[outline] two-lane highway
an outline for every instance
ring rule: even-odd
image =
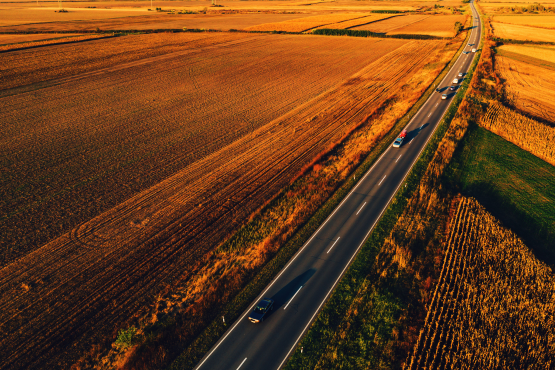
[[[408,135],[400,148],[389,147],[349,194],[272,282],[197,365],[196,369],[210,370],[223,369],[277,369],[281,368],[370,233],[427,143],[448,107],[457,90],[451,91],[446,88],[452,85],[461,85],[452,83],[459,73],[466,74],[476,53],[470,52],[459,57],[440,85],[441,92],[432,95],[407,126]],[[253,324],[247,318],[258,301],[265,297],[275,300],[273,312],[261,323]],[[481,24],[473,4],[471,4],[474,26],[465,52],[478,47],[481,31]],[[441,98],[442,93],[451,93],[445,100]]]

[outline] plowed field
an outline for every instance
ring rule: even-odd
[[[544,29],[540,29],[533,27],[501,23],[497,22],[492,22],[491,24],[495,36],[504,39],[510,39],[526,41],[540,41],[555,42],[555,30]]]
[[[119,204],[0,270],[0,345],[3,353],[2,370],[34,367],[67,368],[90,343],[105,337],[165,287],[187,279],[204,256],[318,154],[367,117],[417,72],[444,43],[350,38],[250,35],[218,45],[181,51],[52,82],[29,90],[19,89],[1,99],[3,108],[2,162],[10,177],[2,185],[13,205],[3,204],[3,214],[18,205],[23,221],[34,215],[36,221],[51,215],[36,231],[86,216],[107,206]],[[2,229],[34,227],[32,222],[21,225],[16,222]]]
[[[548,121],[555,122],[555,70],[540,67],[509,58],[503,57],[496,57],[496,68],[503,79],[506,93],[510,101],[516,108],[540,118]]]
[[[36,41],[41,41],[50,39],[70,37],[79,36],[79,34],[27,34],[29,35],[21,34],[0,34],[0,45],[3,45],[17,43],[24,43]]]
[[[381,21],[363,25],[361,26],[351,28],[357,30],[367,30],[372,32],[381,33],[386,33],[391,32],[400,28],[405,27],[410,25],[421,21],[432,16],[428,15],[411,15],[407,16],[399,16],[386,19]]]
[[[388,35],[405,34],[422,34],[441,37],[455,37],[454,27],[455,23],[459,22],[464,25],[467,17],[463,15],[437,15],[426,18],[420,21],[401,28],[398,28],[393,31],[388,32]]]

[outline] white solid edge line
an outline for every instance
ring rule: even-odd
[[[246,357],[237,368],[236,370],[239,370],[243,364],[244,364],[247,359]]]
[[[273,280],[268,286],[257,298],[249,309],[247,309],[243,315],[217,344],[214,348],[196,368],[198,370],[229,335],[235,328],[254,307],[256,303],[271,287],[302,252],[306,247],[337,211],[372,171],[374,168],[388,152],[391,148],[391,144],[380,156],[372,166],[343,200],[327,218],[324,222],[314,233],[311,237],[293,257],[277,276]],[[405,130],[418,115],[422,110],[423,107],[431,101],[434,95],[430,95],[427,102],[423,104],[419,111],[412,117],[405,127]],[[437,128],[437,125],[436,127],[421,150],[416,158],[418,158]],[[412,168],[415,162],[414,161],[402,182],[398,185],[400,186]],[[451,69],[453,69],[455,65],[463,54],[461,53]],[[447,73],[443,80],[440,83],[441,85],[450,73]],[[440,118],[440,122],[445,112],[445,110]],[[380,215],[380,218],[383,212],[387,207],[387,205]],[[288,358],[289,353],[284,360]],[[394,194],[395,195],[398,189],[398,188]],[[447,106],[449,107],[451,103]]]
[[[333,244],[330,248],[327,253],[329,253],[338,241],[340,238],[339,236],[338,238]]]
[[[406,178],[411,171],[413,167],[435,132],[439,124],[434,128],[428,139],[416,157],[411,166],[405,175],[403,179],[399,184],[397,188],[380,214],[370,229],[367,233],[365,237],[354,253],[338,278],[332,286],[332,287],[328,292],[326,296],[301,333],[283,360],[278,367],[277,370],[279,370],[288,358],[290,354],[297,344],[301,338],[308,327],[312,322],[317,313],[319,312],[321,307],[326,301],[328,296],[334,289],[337,283],[341,278],[347,267],[349,267],[352,260],[358,253],[363,244],[365,243],[368,236],[375,226],[380,219],[382,215],[388,207],[393,197],[396,195],[399,188],[406,179]],[[445,113],[447,109],[446,109],[438,121],[438,124],[442,120]],[[450,106],[451,102],[447,105]]]
[[[367,203],[366,201],[360,208],[356,214],[357,216],[363,208]]]
[[[381,184],[385,179],[387,175],[385,175],[383,179],[382,179],[378,185],[379,187]],[[412,143],[412,140],[411,141]]]
[[[289,301],[285,307],[284,306],[284,310],[285,310],[295,297],[301,289],[304,286],[301,286]]]

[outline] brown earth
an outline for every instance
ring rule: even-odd
[[[8,190],[15,201],[30,205],[20,209],[24,219],[34,214],[55,214],[42,228],[50,228],[58,220],[71,220],[75,214],[89,216],[95,202],[101,205],[93,213],[142,190],[136,195],[0,270],[2,347],[5,355],[1,368],[67,367],[88,344],[108,335],[165,286],[183,281],[194,271],[196,262],[242,223],[244,219],[281,189],[304,165],[369,115],[397,89],[422,67],[430,53],[444,43],[292,36],[242,35],[235,40],[130,63],[71,78],[53,81],[41,88],[13,90],[2,98],[5,128],[2,159],[10,168],[11,183],[28,185]],[[350,76],[348,83],[336,85]],[[39,212],[31,207],[43,207]]]

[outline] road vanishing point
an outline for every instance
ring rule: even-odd
[[[389,147],[366,174],[360,180],[348,195],[274,279],[194,368],[198,370],[241,370],[278,369],[282,368],[304,334],[357,254],[425,147],[457,92],[448,90],[454,79],[461,71],[465,77],[475,55],[471,50],[478,47],[481,35],[481,21],[472,1],[473,26],[467,46],[460,55],[439,86],[442,91],[431,96],[405,128],[409,132],[401,148]],[[259,300],[266,297],[275,300],[273,312],[262,322],[255,325],[248,320],[248,315]],[[441,93],[451,94],[442,100]]]

